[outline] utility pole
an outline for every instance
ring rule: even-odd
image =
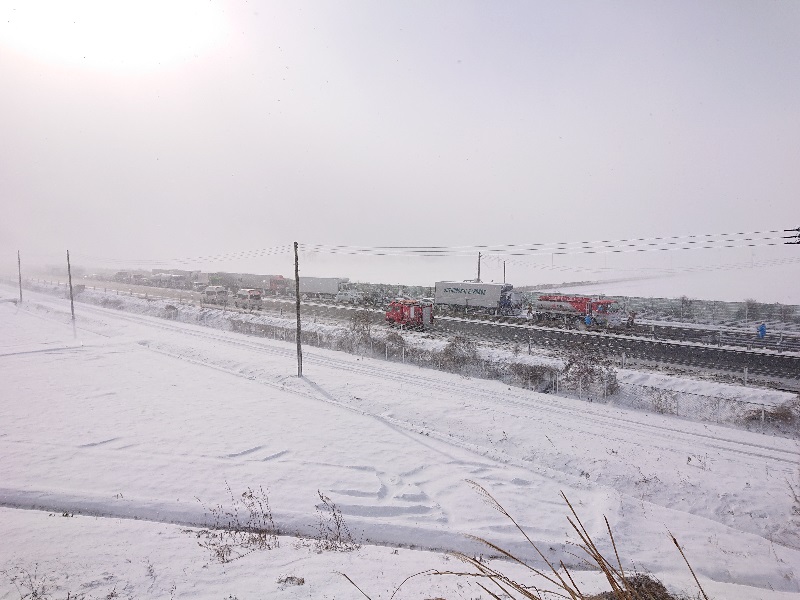
[[[19,301],[21,304],[22,300],[22,288],[21,269],[21,265],[20,252],[18,249],[18,267],[19,289]]]
[[[70,293],[71,313],[71,318],[74,326],[75,321],[74,306],[73,292],[71,274],[71,267],[70,263],[69,250],[67,250],[67,257],[68,275],[69,289]]]
[[[503,264],[503,282],[505,285],[506,281],[506,262],[504,259]]]
[[[298,243],[294,241],[295,273],[296,309],[296,335],[297,355],[298,377],[302,377],[302,358],[301,335],[301,323],[300,300],[299,269],[298,247]]]
[[[481,254],[479,251],[478,255],[477,274],[477,283],[481,282],[480,278],[481,258]]]

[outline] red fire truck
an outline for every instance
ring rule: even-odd
[[[433,325],[433,305],[428,303],[422,303],[416,300],[397,300],[390,303],[388,310],[386,312],[385,319],[389,326],[410,329],[417,329],[421,330]]]

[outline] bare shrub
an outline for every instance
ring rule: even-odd
[[[50,599],[53,585],[46,577],[38,573],[38,565],[35,566],[33,573],[23,568],[15,569],[8,571],[2,571],[2,574],[14,585],[21,600],[33,599],[40,600]]]
[[[776,406],[769,406],[765,405],[760,408],[750,410],[743,415],[742,419],[745,423],[752,422],[760,422],[763,417],[763,422],[777,425],[792,426],[800,421],[800,399],[795,399]]]
[[[350,322],[351,330],[355,333],[366,338],[370,337],[372,325],[373,325],[373,314],[371,311],[360,309],[352,312]]]
[[[668,390],[654,389],[651,392],[651,399],[653,410],[661,414],[674,414],[678,411],[675,410],[677,403],[676,393]]]
[[[436,362],[441,369],[453,372],[461,372],[466,368],[475,364],[478,360],[478,354],[475,342],[463,336],[454,336],[448,343],[443,350],[436,354]]]
[[[121,309],[123,302],[119,298],[113,297],[112,298],[102,297],[99,301],[100,305],[106,308],[110,308]]]
[[[250,487],[236,498],[226,482],[226,487],[231,499],[231,504],[228,508],[220,504],[207,510],[213,518],[213,525],[209,528],[197,531],[198,544],[210,552],[213,559],[223,563],[230,562],[258,550],[268,550],[278,547],[277,533],[267,495],[260,486],[256,492]]]
[[[15,588],[19,596],[20,600],[55,600],[55,594],[58,587],[54,582],[54,578],[39,573],[37,564],[32,572],[23,568],[18,568],[0,571],[0,573],[8,579]],[[58,596],[67,600],[84,600],[86,595],[82,593],[78,594],[67,591],[65,596]]]
[[[396,332],[390,332],[386,335],[385,340],[386,344],[398,348],[405,348],[406,344],[405,338]]]
[[[315,544],[318,551],[332,551],[347,552],[359,549],[361,544],[356,542],[349,529],[340,510],[330,498],[318,490],[318,495],[321,502],[316,508],[319,521],[318,528],[318,536]]]
[[[551,370],[545,366],[539,365],[532,365],[524,363],[511,363],[509,366],[509,371],[524,387],[532,387],[541,383],[550,376]]]
[[[595,355],[585,350],[576,350],[567,354],[563,371],[564,381],[567,387],[596,393],[602,391],[604,395],[613,395],[619,388],[616,369],[607,358]]]
[[[491,361],[482,361],[483,377],[487,379],[500,380],[504,378],[505,372],[501,364],[496,363]]]
[[[359,338],[351,333],[347,333],[336,338],[336,349],[349,353],[355,353],[359,345]]]

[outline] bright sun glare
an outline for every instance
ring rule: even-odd
[[[220,41],[225,33],[225,16],[213,3],[194,0],[146,0],[124,1],[94,0],[25,0],[3,10],[0,26],[0,44],[48,63],[116,71],[141,71],[167,67],[187,58],[202,54]]]

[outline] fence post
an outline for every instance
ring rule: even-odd
[[[748,368],[746,367],[744,367],[744,371],[743,378],[745,387],[747,384],[748,372]]]
[[[765,416],[765,412],[764,405],[762,405],[761,408],[761,433],[763,433],[764,429]]]
[[[531,338],[529,334],[528,339],[528,353],[529,355],[532,353],[531,342]]]
[[[405,349],[406,348],[402,347],[402,362],[405,363]]]

